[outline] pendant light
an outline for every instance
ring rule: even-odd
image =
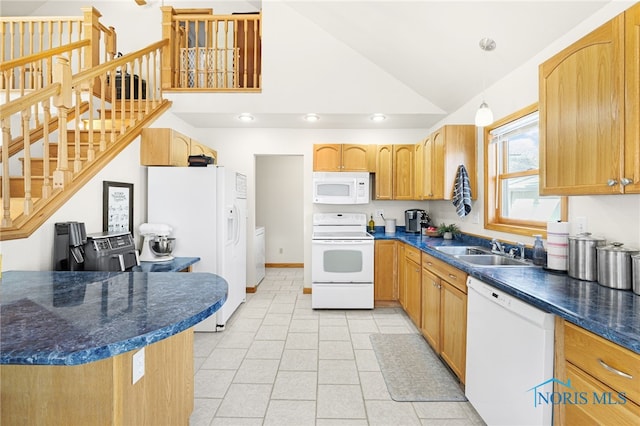
[[[493,122],[493,113],[484,99],[484,92],[486,89],[486,81],[483,81],[483,100],[476,113],[475,118],[475,125],[478,127],[485,127]],[[479,43],[480,48],[484,51],[487,52],[493,51],[496,47],[496,44],[494,40],[490,38],[482,38]],[[485,67],[485,79],[486,77],[486,65]]]

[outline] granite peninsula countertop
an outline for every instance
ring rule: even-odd
[[[78,365],[103,359],[146,346],[188,329],[216,312],[226,300],[228,288],[225,279],[210,273],[158,272],[125,272],[9,271],[2,273],[0,284],[0,364],[47,365]]]
[[[555,314],[564,319],[634,352],[640,354],[640,295],[636,295],[632,291],[611,289],[600,285],[596,282],[583,281],[571,278],[565,273],[548,272],[541,267],[517,267],[513,268],[481,267],[473,267],[433,248],[445,245],[482,245],[490,248],[490,241],[465,235],[453,240],[447,240],[406,233],[402,227],[398,227],[396,234],[386,235],[383,227],[377,227],[374,236],[376,240],[392,239],[404,242],[450,264],[476,278],[545,311]],[[527,249],[527,259],[531,254]]]

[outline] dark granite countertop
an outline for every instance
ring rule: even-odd
[[[227,299],[227,281],[212,273],[153,272],[119,272],[9,271],[3,272],[0,284],[0,364],[53,365],[79,365],[107,358],[151,344],[186,330],[215,313]]]
[[[383,227],[376,227],[375,240],[393,239],[407,243],[466,272],[470,275],[547,312],[557,315],[596,334],[636,353],[640,354],[640,295],[636,295],[632,291],[611,289],[600,285],[596,282],[583,281],[571,278],[565,273],[550,272],[540,267],[493,268],[472,266],[433,248],[444,245],[479,245],[490,247],[489,241],[465,235],[453,240],[423,236],[419,234],[407,234],[400,226],[395,235],[385,235]],[[531,254],[527,251],[528,259]]]

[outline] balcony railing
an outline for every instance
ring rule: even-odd
[[[163,57],[162,72],[162,89],[210,91],[261,91],[261,13],[247,14],[213,15],[210,10],[182,10],[171,7],[162,7],[163,17],[163,38],[169,39],[169,54]]]
[[[107,27],[99,21],[101,14],[93,7],[82,8],[83,16],[73,17],[0,17],[0,56],[2,60],[0,87],[5,93],[4,100],[9,101],[9,91],[15,92],[13,97],[24,95],[26,91],[36,90],[45,87],[53,81],[52,73],[53,69],[52,59],[54,55],[65,55],[69,61],[73,74],[113,59],[116,53],[116,33],[114,27]]]

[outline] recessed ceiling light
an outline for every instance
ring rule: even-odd
[[[320,118],[317,114],[313,113],[309,113],[304,116],[304,119],[309,122],[315,122],[319,120]]]
[[[387,119],[385,115],[380,113],[377,113],[370,116],[371,121],[377,122],[381,122]]]
[[[254,120],[254,116],[248,113],[243,113],[238,116],[238,119],[243,122],[250,122]]]

